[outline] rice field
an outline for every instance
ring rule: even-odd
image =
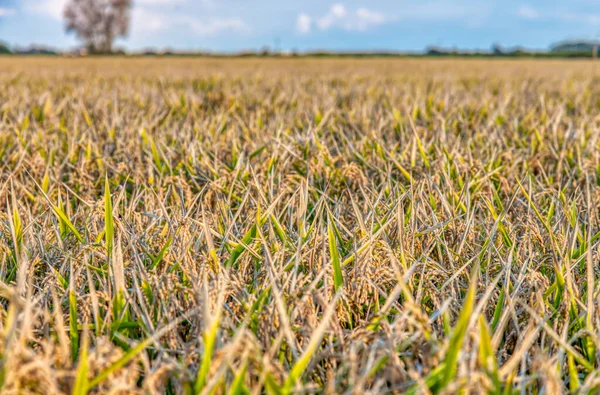
[[[416,59],[36,58],[0,57],[0,392],[4,394],[107,394],[476,393],[592,393],[600,391],[600,224],[600,66],[592,61]]]

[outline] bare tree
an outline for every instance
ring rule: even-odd
[[[112,47],[114,40],[118,37],[123,37],[128,33],[132,0],[69,0],[64,10],[64,15],[67,32],[74,32],[85,44],[89,52],[94,53],[107,53],[112,51]]]

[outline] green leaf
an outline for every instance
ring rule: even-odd
[[[460,314],[451,339],[446,356],[444,359],[445,365],[445,370],[442,383],[442,388],[448,385],[454,378],[456,374],[457,365],[459,353],[462,347],[463,342],[467,332],[469,323],[474,306],[477,287],[478,277],[479,265],[475,265],[471,274],[471,282]]]
[[[568,359],[569,381],[569,385],[571,393],[577,393],[578,390],[580,386],[579,376],[573,355],[569,354],[567,355]]]
[[[493,392],[497,394],[501,393],[500,379],[499,378],[496,358],[496,354],[492,345],[491,338],[488,327],[482,314],[479,318],[479,326],[480,330],[479,339],[479,363],[484,371],[488,374],[495,388]]]
[[[318,349],[326,333],[326,331],[329,326],[329,321],[336,310],[337,302],[339,296],[339,292],[330,304],[325,312],[319,326],[314,331],[308,345],[303,354],[296,362],[290,371],[281,392],[285,394],[291,393],[294,385],[301,377],[305,371],[311,359]]]
[[[271,214],[270,217],[272,223],[274,228],[275,232],[284,246],[286,243],[286,239],[285,232],[282,226],[275,216]]]
[[[149,269],[150,270],[154,270],[162,260],[170,247],[172,243],[173,239],[173,237],[169,237],[169,238],[163,247],[155,257],[151,256],[152,259],[152,263]]]
[[[203,334],[204,342],[204,354],[202,357],[201,365],[198,371],[196,381],[194,387],[194,394],[200,394],[207,382],[212,361],[212,357],[217,337],[220,321],[221,310],[219,309],[209,329]]]
[[[344,281],[342,272],[340,259],[338,251],[336,238],[332,225],[333,227],[331,220],[328,224],[328,235],[329,247],[332,263],[333,269],[333,273],[334,289],[336,293],[339,288],[344,286]]]
[[[79,363],[75,380],[73,387],[72,395],[86,395],[88,392],[88,373],[89,369],[88,364],[88,357],[89,339],[86,331],[84,331],[83,340],[80,351],[79,356]]]
[[[505,296],[505,291],[503,287],[500,292],[496,306],[494,310],[493,318],[491,326],[492,326],[492,330],[495,330],[501,318],[502,312],[503,312],[503,308]]]
[[[257,232],[257,224],[253,224],[249,230],[246,233],[242,239],[241,243],[237,244],[231,253],[230,257],[224,265],[228,268],[233,267],[233,266],[241,254],[246,250],[246,246],[250,245],[256,236]],[[262,226],[265,222],[267,218],[265,217],[261,217],[259,222],[259,226]]]
[[[247,363],[244,361],[243,365],[237,374],[236,374],[228,393],[230,395],[241,395],[249,392],[245,387],[244,380],[246,375],[247,367]]]
[[[41,187],[44,193],[48,193],[49,187],[49,175],[47,171],[46,172],[42,181]]]
[[[76,237],[79,242],[83,244],[84,242],[83,238],[64,211],[61,204],[58,206],[53,205],[52,207],[55,213],[58,217],[62,224]]]
[[[93,388],[108,378],[110,375],[119,370],[132,360],[147,347],[154,342],[154,338],[148,338],[129,350],[122,356],[117,360],[102,371],[89,382],[87,386],[87,392]]]
[[[456,375],[458,359],[468,328],[474,306],[478,280],[479,265],[475,265],[471,272],[471,282],[457,322],[447,348],[445,357],[438,367],[431,372],[425,379],[425,383],[430,390],[435,393],[442,391],[452,382]],[[418,388],[415,386],[410,389],[409,393],[416,393]]]
[[[77,318],[78,314],[77,307],[77,299],[74,290],[70,290],[69,295],[69,309],[70,327],[71,349],[71,356],[73,363],[77,361],[78,354],[79,350],[79,331]]]

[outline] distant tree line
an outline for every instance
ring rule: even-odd
[[[13,54],[16,55],[59,55],[60,53],[52,49],[40,46],[32,46],[25,48],[16,47],[18,48],[11,48],[7,43],[0,42],[0,55],[9,55]]]
[[[504,48],[497,44],[493,45],[490,51],[467,51],[455,49],[448,49],[437,47],[428,47],[424,55],[435,57],[453,56],[457,57],[532,57],[555,58],[591,58],[597,56],[598,43],[593,41],[565,41],[552,45],[548,51],[536,51],[520,47],[508,48]]]

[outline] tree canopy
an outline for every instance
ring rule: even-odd
[[[67,32],[73,32],[84,42],[87,49],[90,53],[107,53],[112,52],[114,40],[119,37],[126,36],[129,30],[130,14],[132,6],[132,0],[69,0],[64,10],[64,14]]]

